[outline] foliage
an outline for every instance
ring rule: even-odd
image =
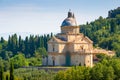
[[[56,75],[54,79],[57,80],[119,80],[120,78],[120,59],[118,58],[105,58],[101,60],[102,61],[94,65],[95,66],[91,68],[82,66],[73,67],[65,71],[59,71]]]
[[[89,74],[90,68],[82,66],[83,67],[73,67],[65,71],[59,71],[55,77],[55,80],[89,80],[90,78],[90,72]]]
[[[6,80],[10,78],[11,75],[13,75],[15,80],[119,80],[120,78],[120,58],[112,57],[111,59],[110,57],[108,58],[103,55],[102,54],[102,58],[101,61],[93,66],[92,68],[83,66],[76,66],[69,68],[68,69],[63,71],[64,70],[58,71],[60,72],[47,71],[47,72],[43,70],[40,70],[40,67],[27,67],[16,69],[14,70],[13,66],[11,65],[10,69],[10,73],[3,73],[4,75],[4,80],[6,77]]]
[[[95,48],[96,47],[100,47],[108,50],[112,50],[116,52],[118,57],[119,55],[120,57],[120,44],[119,46],[120,42],[120,8],[117,8],[117,9],[110,11],[108,18],[104,18],[100,16],[99,18],[94,21],[89,23],[87,21],[86,25],[80,25],[80,31],[90,38],[94,43]]]
[[[15,68],[23,67],[24,66],[28,66],[28,63],[26,59],[25,58],[24,54],[20,53],[17,54],[19,55],[15,55],[12,59],[11,57],[11,61],[12,61]]]
[[[3,65],[4,64],[0,63],[0,80],[4,80],[4,74]]]
[[[44,48],[39,48],[36,50],[36,54],[34,55],[39,56],[41,55],[43,57],[47,56],[47,52],[45,48],[43,47]]]
[[[10,68],[10,80],[14,80],[14,66],[12,62],[11,61]]]
[[[37,55],[37,57],[32,57],[28,59],[27,59],[29,66],[38,66],[42,65],[41,62],[42,62],[42,58],[40,56],[40,59]]]
[[[116,8],[118,9],[111,10],[109,11],[108,18],[114,18],[120,14],[120,7]]]
[[[46,72],[43,70],[38,70],[38,68],[34,68],[30,67],[32,68],[21,68],[17,69],[14,71],[14,75],[21,80],[53,80],[55,75],[55,73],[51,71]]]
[[[18,38],[17,34],[12,34],[14,35],[9,36],[8,41],[4,40],[4,39],[2,36],[0,39],[0,57],[2,58],[2,62],[4,65],[4,69],[5,71],[9,70],[10,66],[9,62],[11,61],[14,62],[13,64],[15,68],[17,68],[25,66],[40,66],[42,62],[42,57],[47,56],[47,43],[49,39],[53,36],[52,32],[51,34],[44,35],[38,36],[40,35],[33,36],[35,35],[31,35],[28,37],[27,35],[26,38],[23,40],[20,35]]]
[[[51,33],[51,37],[48,33],[48,35],[40,36],[35,35],[37,36],[32,35],[31,34],[29,38],[28,36],[24,39],[26,40],[21,39],[21,36],[19,36],[19,39],[16,34],[13,34],[15,35],[9,36],[8,43],[5,49],[8,51],[10,51],[14,54],[12,55],[15,55],[19,52],[24,53],[25,57],[31,57],[35,55],[35,51],[39,49],[39,48],[43,48],[44,50],[44,47],[46,51],[47,49],[47,43],[50,38],[51,38],[52,34]]]
[[[76,67],[72,67],[72,68],[65,71],[59,71],[58,73],[50,72],[52,71],[47,72],[39,70],[36,68],[18,68],[20,67],[33,66],[37,66],[41,65],[42,60],[41,62],[42,57],[47,56],[47,51],[46,53],[47,48],[47,44],[48,40],[54,35],[46,35],[38,36],[40,35],[33,36],[35,35],[26,36],[25,40],[22,39],[20,35],[18,38],[17,34],[16,34],[9,36],[8,40],[4,40],[4,39],[2,36],[0,39],[0,78],[1,80],[4,79],[9,80],[7,79],[11,78],[11,80],[15,79],[16,80],[54,80],[52,79],[59,80],[120,80],[120,59],[118,58],[109,58],[104,55],[97,55],[97,57],[101,59],[99,63],[95,64],[93,68],[86,67],[82,66]],[[94,43],[94,46],[97,47],[101,47],[108,50],[112,50],[116,51],[118,57],[119,56],[120,56],[120,14],[120,8],[119,8],[109,11],[109,13],[107,18],[103,18],[101,15],[99,18],[92,22],[88,23],[88,22],[84,25],[80,25],[80,31],[90,38]],[[10,73],[5,74],[4,70],[5,71],[9,70],[10,67]],[[13,63],[11,65],[9,64],[12,60]],[[14,67],[19,69],[14,70]]]

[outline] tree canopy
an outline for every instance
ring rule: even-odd
[[[109,11],[109,13],[107,18],[104,18],[100,16],[99,18],[92,22],[88,23],[88,22],[84,25],[80,25],[80,32],[84,33],[84,34],[90,38],[94,43],[95,48],[96,47],[100,47],[108,50],[112,50],[116,52],[118,57],[119,55],[120,57],[120,44],[119,46],[120,42],[120,8],[119,8]]]

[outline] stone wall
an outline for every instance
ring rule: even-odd
[[[59,44],[58,47],[59,45],[58,49],[58,53],[65,53],[66,51],[66,44]]]
[[[61,27],[61,33],[75,33],[75,34],[79,33],[79,26],[71,26],[67,27],[69,26],[63,26],[65,27]]]
[[[88,54],[86,55],[85,56],[85,65],[87,66],[91,66],[92,68],[93,64],[93,55],[92,54]]]
[[[54,61],[54,65],[56,66],[60,66],[65,65],[65,58],[64,54],[62,54],[58,53],[60,54],[56,53],[58,55],[55,55],[49,54],[48,59],[48,65],[53,66],[53,59]]]
[[[49,43],[48,46],[48,52],[58,52],[59,50],[59,44],[57,43]]]
[[[92,54],[78,53],[71,53],[70,56],[70,64],[71,66],[74,65],[89,66],[91,66],[92,67],[93,62],[92,64],[93,58]],[[53,59],[54,61],[54,66],[65,66],[66,64],[66,55],[61,53],[50,53],[48,57],[48,63],[49,66],[53,66]],[[46,63],[47,59],[47,58],[43,58],[43,65],[47,65],[47,61]]]

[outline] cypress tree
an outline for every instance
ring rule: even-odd
[[[24,43],[25,47],[24,52],[26,57],[27,55],[28,57],[29,51],[29,42],[28,35],[25,39]]]
[[[14,67],[12,62],[10,65],[10,80],[14,80]]]
[[[21,36],[19,36],[18,43],[18,51],[21,51],[22,53],[22,41]]]
[[[4,38],[2,36],[0,42],[3,43],[5,42]]]
[[[3,76],[4,70],[3,69],[3,65],[1,65],[0,68],[0,80],[4,80],[4,74]]]

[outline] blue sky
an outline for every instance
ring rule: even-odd
[[[11,33],[21,32],[19,33],[26,32],[35,34],[48,33],[52,32],[55,33],[59,33],[60,31],[60,26],[63,20],[67,17],[67,13],[69,10],[70,8],[75,14],[75,16],[77,21],[77,25],[86,23],[87,21],[89,22],[93,21],[99,17],[100,16],[107,17],[108,13],[109,10],[114,9],[120,6],[120,0],[0,0],[0,34],[3,33]]]

